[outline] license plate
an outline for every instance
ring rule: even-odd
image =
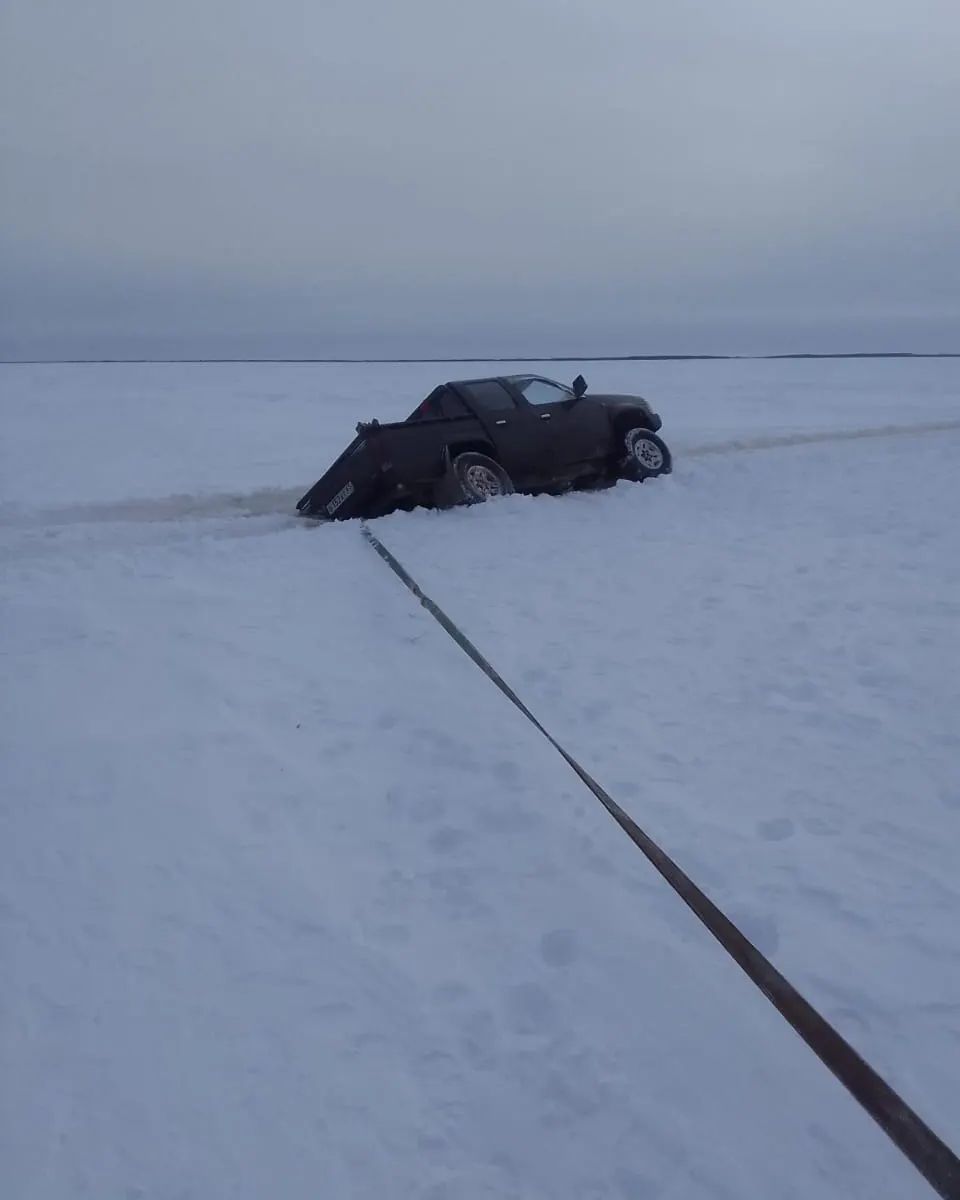
[[[355,488],[352,482],[348,482],[332,499],[326,506],[326,511],[331,517],[354,492]]]

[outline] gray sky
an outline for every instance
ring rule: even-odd
[[[953,0],[258,0],[0,0],[0,357],[730,352],[859,349],[960,350],[960,2]]]

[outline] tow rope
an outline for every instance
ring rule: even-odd
[[[364,522],[360,529],[370,545],[456,643],[540,733],[551,744],[643,854],[790,1025],[944,1200],[960,1200],[960,1159],[884,1079],[858,1053],[749,940],[712,901],[551,734],[461,630],[423,590]]]

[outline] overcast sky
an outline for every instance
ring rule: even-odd
[[[960,0],[203,0],[0,0],[0,357],[777,352],[795,350],[960,350]]]

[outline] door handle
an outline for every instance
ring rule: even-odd
[[[553,414],[547,413],[543,413],[539,415],[541,420],[550,420],[552,415]]]
[[[507,424],[506,419],[499,419],[495,421],[495,425],[499,426],[503,426]]]

